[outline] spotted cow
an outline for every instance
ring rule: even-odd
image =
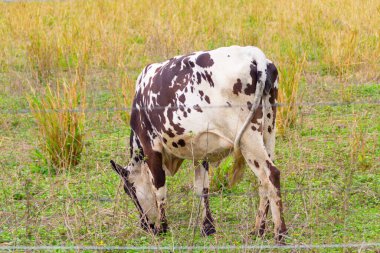
[[[282,243],[287,230],[283,219],[280,189],[280,171],[274,166],[275,123],[278,82],[278,73],[274,64],[268,60],[260,49],[250,46],[246,47],[233,46],[207,51],[202,51],[175,57],[161,63],[156,63],[146,66],[138,78],[131,116],[130,159],[128,166],[123,167],[111,161],[113,167],[123,180],[125,192],[132,198],[140,214],[142,228],[155,233],[167,232],[168,227],[165,212],[167,190],[165,182],[167,177],[176,173],[185,159],[200,161],[195,170],[195,193],[202,197],[203,222],[201,231],[204,236],[215,233],[214,220],[210,211],[208,195],[209,189],[209,180],[208,176],[209,162],[219,161],[232,152],[235,158],[234,167],[234,180],[242,175],[242,168],[246,163],[259,179],[260,201],[254,231],[257,235],[262,236],[265,229],[265,219],[270,207],[273,217],[276,242]]]

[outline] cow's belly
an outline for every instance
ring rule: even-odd
[[[167,153],[183,159],[191,159],[198,160],[207,159],[210,161],[217,161],[228,155],[233,148],[233,141],[226,137],[218,131],[214,130],[210,130],[197,133],[191,133],[182,135],[174,140],[170,140],[163,144],[165,152]]]

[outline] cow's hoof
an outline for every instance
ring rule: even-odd
[[[146,222],[141,222],[141,227],[144,231],[149,232],[154,234],[156,229],[154,224],[149,224]]]
[[[280,245],[286,245],[285,239],[288,233],[287,234],[287,230],[285,230],[283,231],[276,236],[275,235],[275,239],[276,245],[282,246]]]
[[[264,238],[265,234],[265,229],[257,229],[259,230],[255,230],[249,233],[251,234],[249,235],[261,238]]]
[[[153,231],[154,234],[157,235],[162,235],[166,234],[169,229],[169,228],[167,224],[163,224],[159,227],[155,227]]]
[[[201,230],[202,237],[203,236],[209,236],[216,233],[216,230],[213,224],[207,223],[205,224],[204,224]]]
[[[168,224],[167,223],[163,223],[162,222],[161,227],[159,234],[166,234],[169,229]]]

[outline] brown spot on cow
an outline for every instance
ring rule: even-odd
[[[271,103],[272,107],[273,114],[272,121],[272,127],[274,130],[275,126],[275,123],[277,110],[277,106],[276,101],[278,94],[278,89],[276,87],[272,87],[269,93],[269,102]]]
[[[181,94],[178,98],[178,99],[181,103],[185,103],[186,99],[185,95],[183,94]]]
[[[199,112],[203,112],[200,106],[197,104],[198,105],[194,105],[193,108],[194,109]]]
[[[255,93],[256,89],[256,83],[252,84],[247,83],[247,85],[245,89],[244,88],[244,93],[247,95],[251,95]]]
[[[212,74],[211,71],[209,74],[208,71],[205,71],[206,80],[207,80],[211,87],[214,87],[214,83],[212,77],[211,78]]]
[[[250,95],[255,93],[256,89],[256,87],[257,79],[260,78],[260,72],[261,71],[257,72],[257,68],[253,61],[253,63],[250,66],[250,75],[252,79],[252,82],[247,84],[246,89],[245,87],[244,92],[246,95]]]
[[[274,84],[276,81],[278,77],[278,71],[277,69],[273,63],[269,63],[268,65],[267,63],[267,70],[266,68],[267,77],[265,83],[264,95],[265,94],[269,94],[272,88],[274,88]]]
[[[175,136],[175,135],[170,128],[166,130],[165,133],[168,134],[169,137],[172,138]]]
[[[248,110],[251,110],[252,106],[252,104],[249,100],[247,103]]]
[[[203,53],[199,55],[196,60],[196,64],[200,66],[201,67],[206,68],[210,67],[214,65],[214,62],[209,53]]]
[[[239,95],[240,92],[241,94],[242,90],[242,83],[240,79],[237,79],[237,82],[234,84],[233,89],[233,94]]]
[[[197,84],[200,84],[201,82],[201,75],[198,71],[196,74],[197,80]]]
[[[270,171],[270,174],[269,179],[274,186],[279,192],[280,189],[280,172],[275,166],[274,167],[270,161],[266,160],[267,165]]]
[[[261,107],[257,108],[257,109],[251,121],[251,123],[257,124],[261,124],[259,122],[259,119],[262,119],[263,116],[263,112],[262,107]],[[262,103],[259,104],[262,105]]]
[[[263,130],[263,128],[262,124],[260,124],[258,130],[256,130],[262,134]]]
[[[205,93],[201,90],[198,91],[199,93],[202,101],[204,94]]]
[[[275,105],[276,100],[278,92],[278,89],[275,87],[274,86],[271,90],[270,94],[269,101],[273,107],[274,104]]]
[[[202,79],[206,80],[206,77],[204,73],[202,71],[201,75]]]
[[[206,94],[205,99],[205,100],[209,105],[210,103],[210,99]]]
[[[209,190],[208,188],[204,188],[202,192],[203,194],[204,207],[206,211],[205,219],[204,220],[202,226],[202,234],[206,235],[210,235],[215,233],[214,220],[212,216],[209,204]]]
[[[178,145],[182,147],[184,147],[186,145],[184,140],[182,139],[181,138],[178,142]]]
[[[185,103],[186,99],[185,94],[182,94],[182,95],[178,97],[178,99],[181,103]]]

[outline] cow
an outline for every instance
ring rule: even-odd
[[[242,176],[243,168],[246,164],[259,179],[259,192],[260,200],[253,233],[259,236],[264,234],[267,214],[270,207],[274,224],[275,243],[283,244],[287,229],[284,221],[280,187],[280,172],[274,164],[275,126],[278,85],[278,72],[276,66],[255,46],[231,46],[208,51],[201,51],[175,57],[160,63],[154,63],[145,67],[137,80],[130,121],[131,132],[130,137],[130,162],[125,168],[111,160],[112,168],[122,177],[125,192],[131,197],[139,212],[142,228],[155,234],[164,233],[168,230],[168,225],[165,210],[167,194],[166,177],[175,175],[185,158],[196,161],[194,188],[197,195],[202,197],[202,235],[210,235],[216,232],[213,218],[209,205],[209,163],[222,160],[233,151],[234,158],[232,182],[236,182]]]

